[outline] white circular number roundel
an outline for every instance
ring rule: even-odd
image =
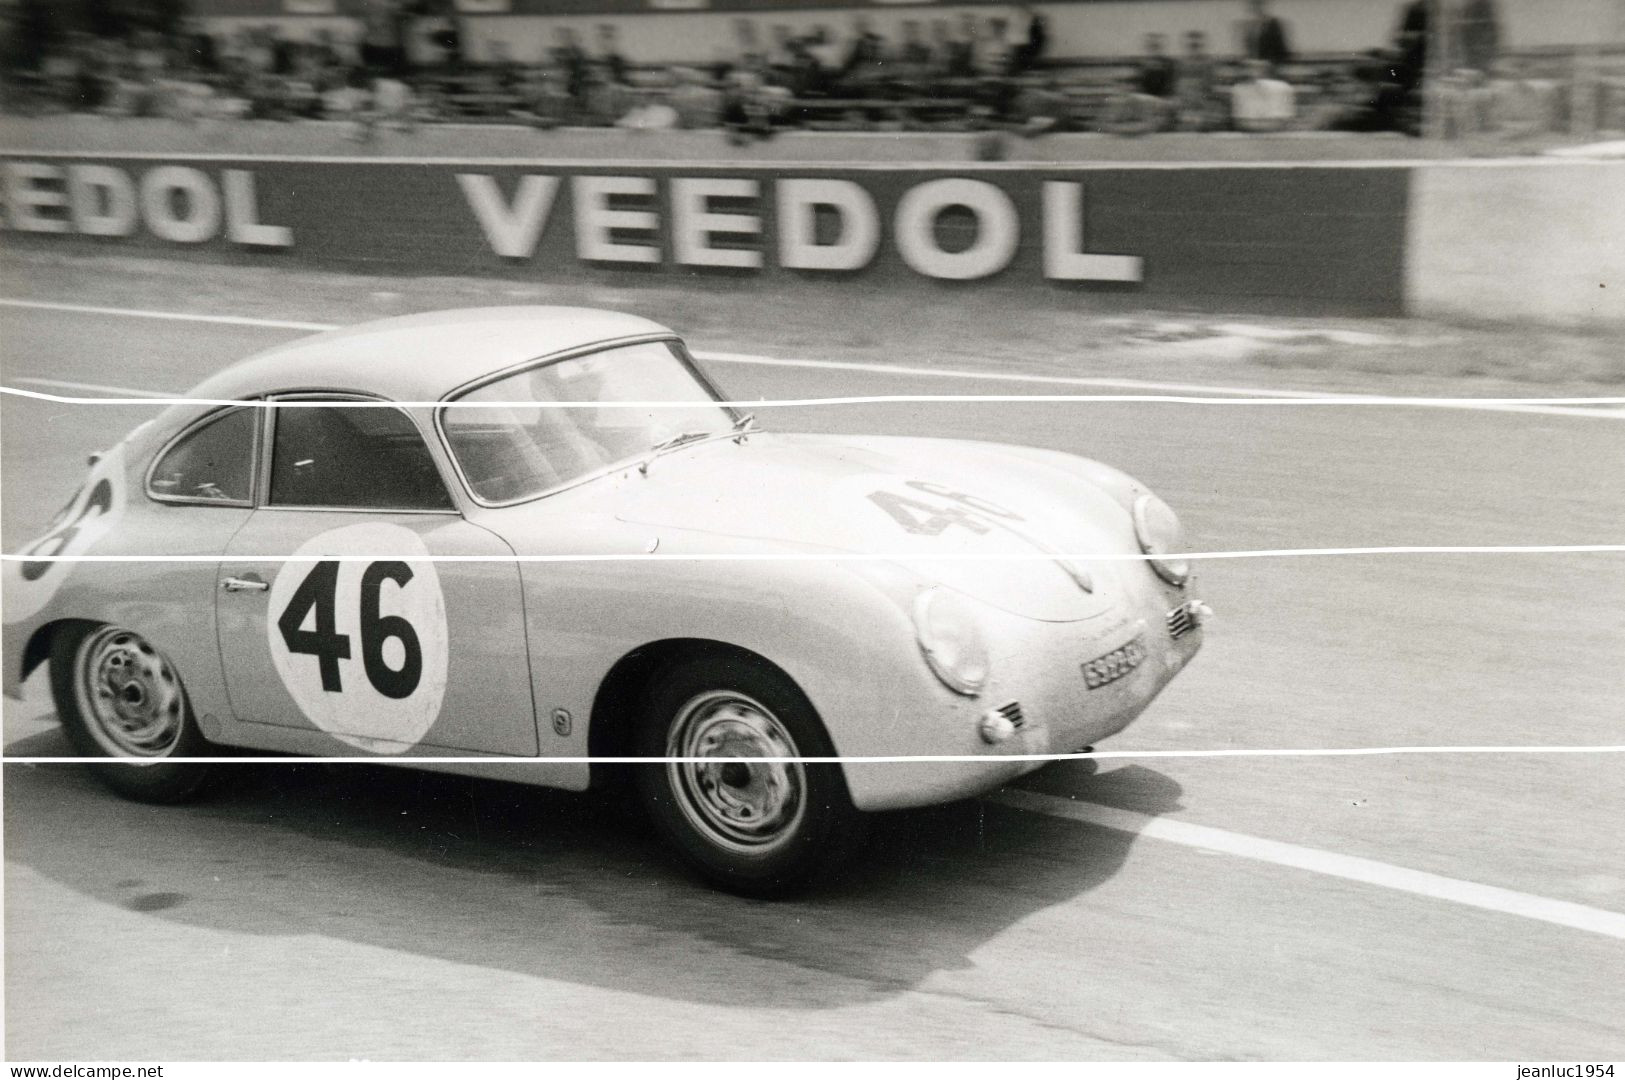
[[[422,740],[437,719],[446,690],[449,640],[444,598],[436,568],[419,536],[407,529],[382,522],[347,526],[317,535],[297,550],[299,556],[369,556],[373,558],[284,562],[269,592],[268,645],[278,675],[305,715],[318,727],[350,745],[373,752],[400,753]]]
[[[49,602],[77,564],[55,558],[83,554],[117,525],[126,505],[123,445],[108,452],[92,467],[84,483],[52,523],[50,530],[21,551],[24,556],[40,556],[37,561],[7,562],[4,584],[4,622],[15,623],[37,614]]]

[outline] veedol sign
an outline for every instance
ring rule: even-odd
[[[889,286],[924,281],[1102,286],[1184,299],[1208,295],[1236,308],[1289,300],[1328,310],[1394,313],[1402,301],[1406,176],[1402,169],[1258,168],[881,167],[626,164],[374,159],[190,158],[186,160],[89,155],[0,153],[5,230],[44,237],[89,237],[163,249],[282,253],[342,269],[436,274],[523,272],[546,280],[617,279],[682,273],[691,284],[761,275]]]
[[[14,160],[5,164],[5,225],[12,230],[43,233],[76,233],[93,236],[130,237],[142,223],[153,237],[178,244],[195,244],[213,240],[225,233],[232,242],[248,246],[287,247],[293,243],[291,229],[258,223],[254,172],[238,169],[223,169],[219,187],[209,173],[195,168],[171,165],[149,169],[137,183],[125,169],[105,164],[61,165]]]
[[[730,177],[678,177],[668,180],[670,253],[655,244],[617,242],[616,228],[659,235],[663,226],[657,211],[612,208],[615,196],[656,199],[657,182],[651,177],[602,175],[572,177],[576,256],[586,262],[657,264],[670,260],[681,266],[761,270],[770,250],[779,267],[804,271],[853,272],[868,268],[878,252],[884,223],[874,197],[854,179],[784,178],[772,181],[777,225],[776,243],[754,247],[717,245],[716,237],[757,237],[764,231],[761,214],[717,210],[718,201],[762,199],[762,181]],[[913,185],[898,200],[890,231],[902,260],[917,274],[941,280],[975,280],[1006,270],[1018,251],[1021,226],[1012,197],[990,182],[962,178],[938,178]],[[524,175],[512,200],[505,199],[492,175],[461,172],[456,178],[494,253],[524,260],[533,256],[562,180],[558,176]],[[1082,251],[1082,184],[1053,181],[1044,184],[1044,257],[1046,277],[1067,280],[1140,281],[1142,262],[1135,256],[1090,254]],[[955,209],[974,219],[974,238],[959,250],[944,249],[935,230],[939,216]],[[819,214],[833,214],[838,223],[831,239],[818,236]]]
[[[113,165],[8,162],[5,187],[8,227],[20,231],[129,237],[142,225],[152,237],[177,244],[199,244],[222,237],[242,246],[281,248],[296,246],[294,228],[261,222],[253,170],[223,168],[218,181],[206,170],[173,164],[150,169],[139,179]],[[616,230],[661,234],[663,221],[657,210],[615,208],[617,198],[657,200],[659,193],[655,178],[635,175],[579,175],[568,179],[575,203],[572,223],[576,258],[585,262],[761,269],[769,253],[759,248],[715,245],[717,236],[758,237],[764,232],[761,215],[715,209],[718,201],[762,199],[763,181],[733,177],[675,177],[667,180],[670,246],[616,240]],[[1018,250],[1021,226],[1014,200],[996,185],[976,179],[940,178],[910,186],[897,205],[890,232],[904,262],[923,277],[973,281],[1007,269]],[[868,267],[878,252],[883,225],[875,199],[863,186],[850,179],[788,178],[771,181],[779,231],[772,252],[781,268],[811,271],[858,271]],[[454,173],[455,181],[494,254],[512,259],[532,259],[552,214],[562,176],[523,174],[510,198],[490,173]],[[1045,276],[1059,280],[1140,281],[1142,260],[1135,256],[1090,254],[1082,250],[1082,183],[1049,180],[1043,187]],[[974,219],[974,239],[960,250],[945,250],[934,228],[940,215],[956,209]],[[832,240],[818,236],[818,215],[833,214],[839,222]]]

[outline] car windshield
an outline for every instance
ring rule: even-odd
[[[648,455],[661,444],[677,445],[689,438],[729,433],[736,422],[687,363],[677,342],[659,341],[622,346],[534,367],[489,383],[454,401],[502,403],[475,408],[442,408],[440,415],[447,441],[473,493],[485,503],[511,503],[533,497],[616,463]],[[545,407],[557,402],[606,403],[600,407]],[[616,402],[672,402],[669,406],[625,407]]]

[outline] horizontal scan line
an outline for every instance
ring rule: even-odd
[[[1492,754],[1625,754],[1625,745],[1410,746],[1334,748],[1084,751],[1069,753],[1002,753],[995,751],[979,754],[937,755],[769,756],[733,757],[576,755],[524,757],[492,755],[406,755],[412,747],[399,743],[397,752],[382,751],[375,755],[327,756],[188,756],[184,758],[156,758],[8,755],[0,759],[11,764],[40,765],[112,764],[141,768],[166,761],[193,764],[307,764],[484,765],[509,763],[520,765],[579,764],[613,765],[678,763],[683,764],[880,764],[1046,762],[1084,760],[1185,759],[1207,758],[1360,757],[1403,755]]]
[[[1282,557],[1317,557],[1383,555],[1504,555],[1609,553],[1625,552],[1625,543],[1498,546],[1393,546],[1243,550],[1155,554],[1120,552],[893,552],[627,553],[470,555],[402,553],[358,554],[159,554],[155,555],[109,554],[36,555],[15,553],[0,554],[0,562],[162,563],[206,562],[369,562],[400,558],[447,563],[582,562],[839,561],[969,561],[1006,562],[1071,560],[1086,561],[1219,560]]]
[[[1501,398],[1426,398],[1234,387],[1115,378],[1049,375],[1006,371],[983,371],[875,363],[786,358],[718,351],[694,351],[696,357],[707,362],[755,366],[851,372],[890,377],[908,377],[1137,390],[1147,392],[1137,395],[1064,396],[1055,400],[1215,404],[1263,404],[1267,403],[1348,404],[1422,407],[1612,419],[1625,419],[1625,408],[1607,408],[1625,403],[1625,398],[1609,397]],[[341,328],[336,324],[108,307],[0,297],[0,306],[86,314],[316,332]],[[1012,396],[975,397],[948,395],[946,401],[1013,402],[1047,399]],[[102,398],[84,400],[36,395],[59,403],[124,404],[154,404],[151,400],[120,402]],[[839,400],[850,402],[920,401],[935,398],[871,397]],[[786,406],[822,403],[825,398],[783,402]],[[773,407],[765,402],[738,402],[739,407]],[[173,399],[192,404],[208,404],[198,399]],[[130,396],[147,397],[146,391],[132,391]],[[117,387],[95,388],[117,392]],[[670,407],[671,402],[651,403]]]
[[[1434,398],[1367,395],[1238,397],[1167,394],[1052,394],[1045,395],[915,394],[724,400],[709,402],[658,400],[502,401],[479,400],[387,401],[349,400],[265,400],[164,396],[154,392],[22,377],[20,382],[135,395],[122,397],[65,395],[0,385],[0,393],[59,404],[177,406],[232,406],[258,408],[316,408],[603,409],[691,408],[700,403],[745,409],[786,408],[888,404],[1042,404],[1135,403],[1222,406],[1380,406],[1505,411],[1555,411],[1567,415],[1619,420],[1625,418],[1625,397],[1483,398]]]

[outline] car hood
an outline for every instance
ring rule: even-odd
[[[891,437],[856,438],[758,433],[739,443],[719,440],[655,458],[644,478],[632,473],[617,489],[613,513],[625,523],[833,552],[884,555],[923,576],[1014,614],[1050,621],[1081,620],[1109,611],[1121,596],[1124,563],[1059,557],[1068,554],[1124,551],[1127,514],[1115,500],[1072,470],[997,444]],[[1019,556],[1015,559],[967,559],[967,555]]]

